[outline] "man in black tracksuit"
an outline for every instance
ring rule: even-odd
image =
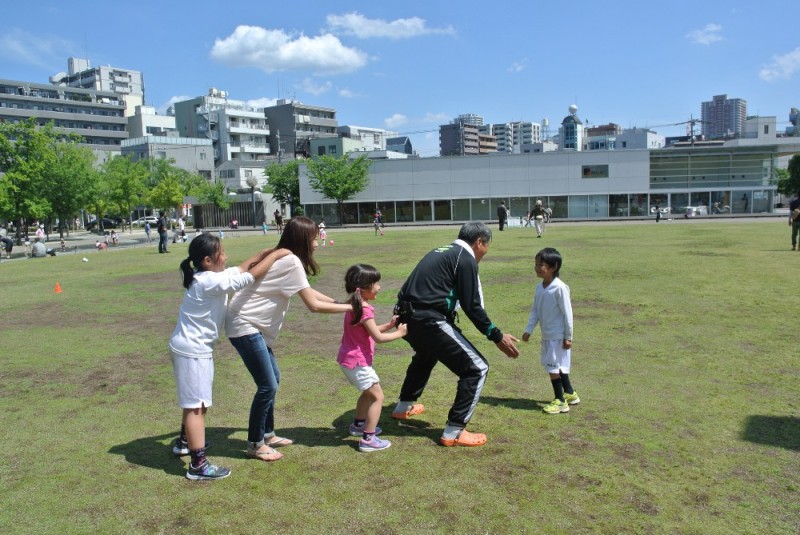
[[[514,359],[519,354],[514,342],[519,342],[515,337],[503,333],[491,321],[484,310],[477,265],[488,251],[492,233],[484,223],[472,222],[462,226],[457,240],[450,245],[434,249],[421,260],[399,292],[397,310],[400,322],[408,324],[408,333],[405,338],[415,352],[407,371],[400,395],[400,400],[392,414],[395,419],[407,419],[424,411],[424,405],[412,403],[422,394],[434,366],[440,361],[459,377],[456,398],[448,416],[448,422],[440,442],[446,446],[480,446],[487,441],[485,434],[467,432],[465,428],[478,402],[488,371],[488,363],[481,353],[465,338],[455,323],[456,304],[460,305],[463,312],[481,333],[494,342],[503,353]]]

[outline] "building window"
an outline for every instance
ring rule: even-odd
[[[318,156],[323,156],[326,154],[326,150],[324,146],[318,146]]]
[[[337,147],[334,145],[329,145],[328,148],[329,153],[333,155],[337,154]]]
[[[245,178],[249,178],[253,176],[252,170],[248,169],[246,170],[245,171]]]
[[[764,125],[764,133],[765,135],[769,134],[769,125]]]
[[[609,165],[587,165],[582,167],[582,178],[586,179],[597,178],[609,178]]]
[[[205,152],[200,152],[199,155],[199,159],[202,160],[206,160],[206,156],[207,156]]]
[[[157,151],[156,153],[156,157],[159,159],[164,160],[167,158],[167,155],[165,151]]]

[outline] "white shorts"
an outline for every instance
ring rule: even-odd
[[[212,388],[214,373],[214,358],[198,358],[186,357],[171,353],[174,374],[176,382],[179,406],[184,409],[191,409],[212,406]]]
[[[561,372],[569,374],[571,362],[571,349],[563,349],[563,340],[541,340],[541,364],[548,373],[557,373]]]
[[[380,379],[374,369],[370,366],[362,367],[358,366],[352,369],[340,365],[340,367],[350,383],[354,386],[361,392],[367,390],[376,383],[380,383]]]

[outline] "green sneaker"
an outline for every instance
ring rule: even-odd
[[[567,402],[556,399],[549,404],[544,407],[543,411],[548,414],[556,414],[568,412],[570,410]]]
[[[574,392],[571,394],[565,392],[564,395],[565,401],[570,405],[575,405],[580,403],[580,399],[577,394],[577,392]]]

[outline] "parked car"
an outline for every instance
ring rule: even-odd
[[[120,221],[105,217],[102,219],[103,229],[116,229]],[[96,219],[86,224],[85,229],[88,231],[94,231],[98,223],[98,222]]]
[[[154,229],[158,222],[158,217],[154,216],[146,216],[136,220],[132,222],[132,226],[143,226],[148,222]]]

